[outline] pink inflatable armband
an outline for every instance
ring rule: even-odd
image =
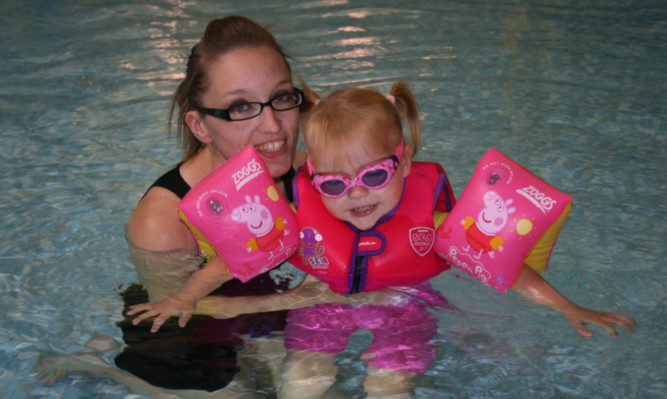
[[[549,257],[562,226],[570,212],[572,197],[559,191],[492,147],[479,162],[471,179],[454,208],[436,233],[435,251],[452,265],[503,293],[514,284],[524,263],[540,273],[546,269]]]
[[[243,282],[276,266],[294,254],[298,246],[298,231],[294,213],[287,202],[280,193],[261,157],[252,146],[249,146],[216,169],[191,189],[179,204],[181,218],[186,222],[199,242],[203,252],[211,255],[210,245],[224,261],[230,273]]]

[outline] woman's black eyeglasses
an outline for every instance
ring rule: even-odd
[[[257,102],[250,102],[235,105],[227,109],[203,108],[205,107],[194,106],[193,108],[198,111],[227,121],[240,121],[250,119],[256,117],[262,113],[264,106],[269,106],[276,111],[285,111],[293,109],[299,106],[303,103],[304,95],[303,91],[296,88],[294,92],[282,93],[277,95],[265,103]]]

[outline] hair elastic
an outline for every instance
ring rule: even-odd
[[[391,103],[395,105],[395,98],[394,96],[389,94],[389,95],[384,96],[391,102]]]

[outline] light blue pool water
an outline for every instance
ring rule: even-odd
[[[40,355],[94,352],[83,345],[98,333],[122,341],[117,325],[123,307],[118,293],[138,278],[128,258],[123,226],[146,187],[179,158],[178,144],[166,134],[165,122],[171,94],[182,75],[186,55],[212,17],[241,13],[269,26],[294,59],[295,74],[320,91],[361,84],[387,90],[396,79],[406,80],[415,91],[423,112],[423,137],[418,159],[442,162],[459,196],[485,149],[496,147],[574,198],[573,211],[561,234],[545,278],[579,305],[629,314],[639,322],[636,333],[621,332],[617,340],[597,328],[593,340],[580,339],[557,313],[527,304],[513,293],[502,296],[452,271],[435,278],[434,283],[461,311],[441,315],[437,357],[415,391],[420,398],[663,398],[667,393],[667,323],[665,289],[667,146],[665,119],[667,112],[667,5],[659,0],[569,1],[562,0],[448,1],[176,1],[25,1],[0,4],[0,138],[1,191],[0,250],[0,396],[8,398],[135,398],[126,386],[85,373],[73,373],[51,386],[41,384],[32,369]],[[360,333],[341,357],[341,382],[352,396],[361,397],[361,384],[355,376],[363,370],[355,348],[368,344],[368,336]],[[111,363],[120,349],[96,354]]]

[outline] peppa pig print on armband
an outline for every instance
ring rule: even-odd
[[[295,254],[298,247],[298,237],[295,215],[288,203],[279,192],[261,157],[251,145],[228,160],[192,188],[179,204],[181,218],[190,228],[198,241],[201,251],[209,258],[217,253],[224,261],[230,273],[237,278],[244,282],[271,269]]]
[[[254,202],[249,195],[246,195],[246,203],[237,207],[232,211],[231,216],[232,220],[236,222],[245,224],[248,230],[255,236],[248,240],[246,246],[249,253],[253,251],[261,251],[269,253],[269,261],[284,250],[285,246],[283,242],[284,234],[289,232],[285,230],[285,218],[281,216],[274,220],[272,214],[268,208],[261,203],[259,195],[255,195]]]
[[[497,235],[506,225],[509,218],[509,214],[514,213],[516,209],[508,206],[513,202],[512,198],[505,201],[494,191],[487,191],[483,196],[483,207],[476,219],[469,216],[464,218],[461,223],[466,232],[466,239],[469,245],[465,250],[469,253],[471,249],[479,253],[476,259],[479,259],[483,253],[487,253],[492,259],[494,256],[494,252],[503,250],[504,241],[501,236]]]
[[[454,208],[436,233],[435,251],[452,265],[503,293],[513,285],[524,263],[540,273],[546,269],[550,254],[560,231],[570,212],[572,197],[559,191],[496,149],[490,149],[479,162],[471,179]]]

